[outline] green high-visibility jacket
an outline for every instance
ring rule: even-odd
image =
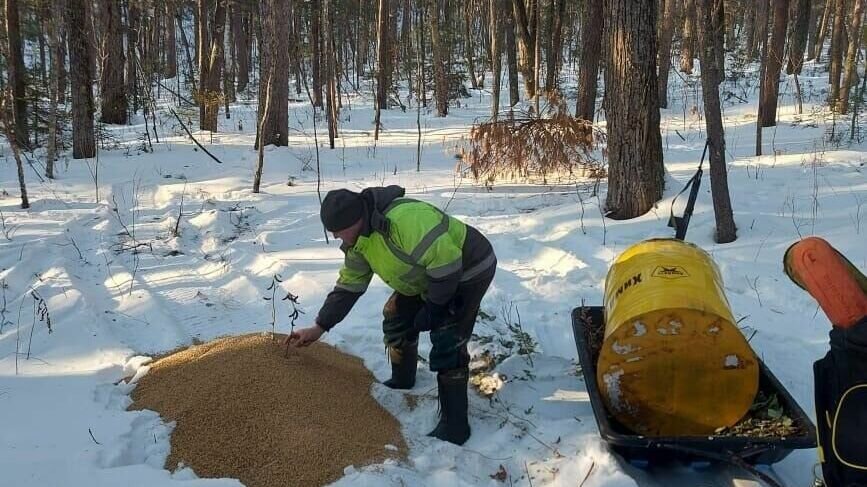
[[[361,193],[367,198],[370,212],[366,217],[365,226],[354,245],[341,247],[345,254],[344,264],[340,271],[334,291],[328,296],[317,318],[317,323],[327,330],[344,318],[361,294],[365,292],[374,274],[378,275],[386,284],[400,294],[411,296],[420,295],[427,300],[439,305],[446,305],[453,297],[459,282],[469,280],[496,265],[496,258],[487,240],[476,230],[428,203],[403,197],[403,188],[392,186],[385,188],[372,188]]]
[[[387,233],[373,231],[366,235],[360,235],[354,245],[346,250],[345,262],[337,281],[337,287],[356,293],[365,291],[374,273],[398,293],[410,296],[426,294],[429,279],[441,279],[460,270],[462,261],[462,250],[467,231],[466,225],[427,203],[406,198],[399,198],[392,201],[383,213],[388,227]]]

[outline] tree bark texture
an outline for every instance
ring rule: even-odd
[[[104,0],[99,10],[100,14],[100,27],[102,34],[102,40],[100,64],[100,94],[101,110],[100,121],[104,123],[122,125],[127,123],[127,100],[126,87],[124,79],[124,69],[125,61],[123,35],[121,17],[121,0]]]
[[[639,216],[649,211],[662,196],[664,185],[664,171],[659,121],[658,86],[656,72],[656,28],[657,4],[655,0],[603,0],[604,34],[606,42],[605,105],[608,128],[608,151],[609,163],[608,190],[606,204],[609,216],[616,219],[627,219]]]
[[[792,20],[792,29],[790,29],[790,35],[788,53],[788,60],[786,70],[786,74],[800,74],[803,65],[804,55],[806,48],[811,9],[811,4],[810,0],[794,0],[794,17]]]
[[[507,59],[510,107],[514,107],[520,100],[519,89],[516,36],[514,18],[510,4],[512,0],[503,0],[509,4],[505,6],[503,14],[505,37],[504,35]]]
[[[674,28],[674,23],[678,9],[678,0],[659,0],[664,3],[663,16],[660,20],[658,60],[659,69],[658,76],[658,93],[660,108],[668,108],[668,81],[671,64],[671,47]]]
[[[538,26],[538,20],[535,13],[536,7],[535,3],[542,0],[528,0],[527,4],[524,0],[512,0],[514,24],[518,42],[518,67],[523,75],[526,93],[529,98],[533,98],[536,93],[535,54],[536,48],[535,44],[536,34],[535,30]]]
[[[7,47],[6,52],[7,58],[7,81],[12,90],[12,94],[14,99],[12,107],[12,120],[17,142],[20,147],[27,148],[29,144],[29,137],[27,121],[26,72],[24,63],[20,30],[19,11],[18,0],[5,0],[5,22]]]
[[[449,83],[448,64],[450,50],[446,39],[442,34],[441,17],[441,7],[444,0],[433,0],[432,7],[429,18],[429,22],[431,30],[431,40],[433,52],[433,63],[436,107],[437,111],[437,116],[444,117],[448,115]]]
[[[597,90],[597,83],[602,46],[603,25],[607,19],[603,17],[603,0],[586,0],[582,14],[581,60],[579,69],[578,94],[576,109],[576,117],[593,123],[595,113]]]
[[[90,60],[89,35],[87,12],[85,6],[86,0],[66,0],[66,22],[68,35],[71,90],[73,154],[73,159],[91,158],[95,156],[96,150],[94,128],[94,103],[92,87],[93,77]]]
[[[680,68],[681,72],[688,74],[692,74],[694,66],[695,48],[696,41],[695,36],[695,25],[696,21],[695,12],[695,0],[684,0],[684,10],[681,44],[681,51]]]
[[[829,74],[829,103],[832,107],[836,107],[839,97],[842,72],[842,62],[844,45],[843,41],[844,35],[844,28],[846,8],[846,0],[836,0],[833,24],[834,25],[832,33]]]
[[[288,102],[290,63],[289,50],[289,24],[291,20],[289,0],[266,0],[261,2],[262,31],[263,35],[259,69],[259,100],[258,113],[262,116],[267,113],[264,124],[261,124],[261,131],[257,136],[256,148],[260,142],[265,145],[288,146]],[[270,85],[270,93],[266,92]]]
[[[725,154],[725,138],[720,106],[719,85],[722,79],[722,75],[716,62],[719,46],[714,40],[716,36],[715,31],[721,31],[725,26],[715,14],[723,0],[695,0],[697,15],[697,31],[699,43],[699,57],[702,68],[701,78],[708,146],[712,195],[716,226],[715,239],[717,243],[727,243],[736,240],[736,230],[728,187]]]
[[[848,113],[849,97],[850,91],[853,85],[857,83],[856,77],[857,57],[862,36],[861,31],[865,0],[854,0],[854,8],[851,17],[851,23],[849,29],[849,43],[845,60],[843,67],[843,72],[838,104],[838,111],[842,114]]]
[[[200,69],[201,75],[199,95],[200,117],[200,129],[214,132],[218,130],[218,116],[221,103],[224,38],[227,9],[226,0],[216,0],[213,17],[208,23],[210,28],[207,37],[208,42],[200,51]],[[201,4],[207,0],[200,0]]]
[[[787,24],[788,20],[789,0],[773,0],[773,27],[768,52],[768,57],[764,72],[764,89],[761,96],[762,110],[762,127],[768,127],[776,125],[777,106],[779,90],[779,81],[783,58]]]

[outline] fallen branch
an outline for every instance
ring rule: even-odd
[[[211,153],[195,138],[187,126],[182,120],[181,118],[173,108],[169,107],[170,113],[177,119],[181,126],[195,144],[204,152],[216,162],[222,164],[223,162],[218,158]]]
[[[95,438],[90,428],[88,428],[88,432],[89,432],[91,438],[96,445],[101,445]]]

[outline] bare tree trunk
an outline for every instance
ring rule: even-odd
[[[86,0],[66,0],[66,21],[69,45],[69,59],[71,70],[70,75],[72,87],[72,123],[73,159],[91,158],[95,156],[96,150],[94,128],[94,102],[92,89],[93,77],[89,60],[90,52],[88,34],[88,21],[84,4]]]
[[[817,40],[815,46],[815,51],[812,57],[818,62],[821,60],[821,54],[830,24],[837,4],[837,0],[825,0],[825,6],[821,21]]]
[[[755,45],[756,23],[757,6],[755,0],[745,0],[743,3],[744,15],[743,19],[744,37],[744,51],[747,59],[754,59],[756,56]]]
[[[809,19],[808,23],[809,27],[809,32],[806,49],[806,58],[808,61],[814,59],[815,55],[815,48],[820,26],[823,20],[824,4],[828,2],[814,1],[809,1],[810,6]]]
[[[627,219],[639,216],[649,211],[662,196],[664,185],[664,168],[659,124],[658,85],[656,74],[656,57],[657,53],[655,21],[657,16],[656,0],[604,0],[603,4],[606,44],[605,105],[608,127],[609,176],[606,205],[610,216],[616,219]]]
[[[695,39],[695,25],[696,21],[695,16],[695,0],[684,0],[684,9],[683,26],[681,44],[681,48],[680,71],[688,74],[692,74],[694,66],[694,52],[696,40]]]
[[[767,31],[769,12],[769,0],[757,0],[755,22],[755,36],[753,40],[754,44],[751,48],[751,52],[757,53],[760,55],[764,55],[764,53],[760,52],[760,46],[763,45],[767,37],[768,31]]]
[[[500,6],[498,0],[489,0],[489,27],[490,37],[492,73],[493,78],[492,95],[492,121],[496,122],[498,117],[500,94],[501,88],[500,83],[502,71],[501,64],[500,39],[502,31],[499,27],[498,14]]]
[[[779,88],[779,79],[782,65],[788,16],[789,0],[774,0],[773,27],[768,54],[767,64],[764,73],[764,90],[761,97],[762,109],[762,127],[768,127],[776,125],[776,117]]]
[[[197,92],[195,94],[197,102],[199,106],[200,128],[204,128],[205,120],[205,113],[207,101],[206,97],[207,93],[206,87],[207,85],[209,62],[208,55],[210,43],[208,25],[209,27],[209,11],[214,0],[197,0],[196,31],[197,36],[196,41],[196,49],[199,77],[199,84]]]
[[[760,41],[760,52],[759,93],[761,99],[761,95],[765,90],[765,78],[764,73],[767,68],[768,58],[768,49],[769,47],[767,34],[759,36]],[[762,137],[763,117],[762,112],[764,103],[758,102],[756,126],[756,156],[762,156]]]
[[[850,90],[853,84],[857,84],[856,76],[857,58],[858,53],[862,36],[861,26],[864,10],[864,0],[855,0],[854,8],[851,18],[851,22],[849,30],[849,43],[844,66],[838,104],[838,111],[842,114],[848,113],[849,96]]]
[[[379,0],[379,5],[377,21],[377,82],[376,103],[380,109],[388,109],[387,100],[387,84],[389,64],[388,59],[390,47],[389,42],[388,26],[389,10],[389,0]]]
[[[582,15],[581,63],[579,68],[578,95],[576,110],[576,117],[590,122],[594,121],[597,91],[597,82],[602,45],[603,24],[606,19],[603,15],[603,0],[587,0],[584,4],[584,9]]]
[[[59,90],[58,95],[58,103],[62,104],[66,103],[66,90],[69,78],[65,61],[67,57],[67,41],[68,37],[65,25],[65,9],[61,4],[61,9],[57,11],[58,19],[59,38],[60,42],[57,48],[58,54],[58,58],[62,60],[58,77]]]
[[[106,0],[101,3],[100,14],[102,37],[102,49],[101,67],[100,90],[101,112],[100,121],[104,123],[122,125],[127,123],[127,101],[124,80],[124,68],[125,62],[121,15],[121,4],[119,0]]]
[[[88,51],[88,55],[87,60],[90,64],[90,72],[94,79],[96,79],[98,66],[97,60],[98,54],[97,49],[99,45],[97,41],[97,30],[94,21],[94,3],[90,1],[83,2],[85,12],[84,14],[87,21],[87,25],[83,26],[86,30],[86,44]]]
[[[312,0],[311,5],[311,31],[310,35],[311,49],[311,66],[313,89],[313,100],[316,107],[322,108],[322,88],[321,63],[321,49],[322,43],[320,2],[323,0]],[[389,0],[381,0],[387,3]]]
[[[177,50],[177,43],[176,32],[174,24],[174,19],[176,16],[176,7],[174,3],[170,2],[166,2],[163,28],[165,30],[164,34],[165,52],[166,61],[164,65],[164,76],[167,78],[173,78],[178,75]]]
[[[434,61],[433,59],[435,92],[435,97],[437,112],[437,116],[444,117],[448,115],[448,70],[447,63],[449,59],[448,52],[448,47],[441,35],[441,4],[442,0],[433,0],[431,16],[429,22],[431,29],[431,39]]]
[[[520,100],[519,96],[518,77],[517,48],[516,44],[514,18],[508,4],[503,12],[505,24],[504,25],[509,83],[510,107],[514,107]],[[511,3],[511,0],[503,0],[506,2]]]
[[[843,45],[846,4],[846,0],[836,0],[834,19],[834,25],[831,42],[831,49],[829,73],[829,104],[832,108],[836,108],[840,95],[840,87],[842,72]]]
[[[50,179],[54,179],[54,163],[56,159],[57,147],[58,112],[58,95],[61,88],[59,83],[60,67],[64,60],[60,58],[58,45],[61,41],[59,30],[63,8],[62,2],[58,0],[52,0],[46,10],[47,20],[48,41],[51,61],[49,92],[50,103],[49,112],[49,131],[47,143],[45,176]]]
[[[788,53],[789,55],[786,70],[786,74],[800,74],[803,65],[804,55],[809,28],[810,13],[811,9],[810,0],[795,0],[794,9],[794,16],[790,35]]]
[[[43,87],[48,88],[48,73],[46,55],[46,45],[45,22],[48,15],[45,11],[44,7],[40,6],[38,13],[34,14],[34,16],[39,28],[37,40],[40,63],[39,61],[38,69],[41,83]],[[38,132],[34,129],[34,136],[38,136]]]
[[[14,104],[12,90],[12,86],[5,88],[0,101],[0,118],[7,140],[16,162],[19,185],[21,196],[21,208],[26,209],[30,207],[25,181],[23,162],[20,153],[20,146],[17,141],[14,124],[14,121],[10,121],[8,114],[10,113],[9,105]]]
[[[322,0],[323,5],[322,12],[324,36],[325,41],[324,43],[325,51],[324,55],[325,65],[326,99],[326,116],[328,125],[329,143],[330,148],[333,150],[335,146],[334,142],[337,135],[337,108],[335,86],[336,71],[333,41],[334,31],[332,23],[331,0]]]
[[[518,66],[523,75],[526,90],[528,98],[534,98],[536,93],[536,84],[535,86],[536,75],[534,71],[535,63],[535,50],[536,28],[538,28],[538,23],[535,13],[535,3],[542,0],[530,0],[526,5],[524,0],[512,0],[513,6],[513,17],[518,43]]]
[[[18,144],[24,148],[29,148],[29,136],[27,123],[26,72],[23,56],[20,29],[18,0],[5,0],[5,7],[6,37],[7,45],[6,54],[7,58],[6,63],[8,85],[11,87],[13,99],[12,107],[12,122]]]
[[[226,18],[226,0],[216,0],[216,6],[209,26],[208,43],[200,50],[201,54],[200,67],[201,75],[199,95],[200,113],[200,129],[214,132],[218,131],[218,116],[221,103],[223,53],[225,40],[224,38]],[[199,0],[203,3],[207,0]]]
[[[678,10],[677,0],[660,0],[664,5],[663,17],[660,24],[658,60],[659,65],[658,82],[658,93],[660,108],[668,108],[667,96],[668,81],[671,63],[671,47],[674,28],[674,21]]]
[[[535,0],[535,8],[534,12],[535,24],[534,59],[534,67],[533,72],[535,77],[534,84],[536,87],[534,99],[535,101],[535,113],[540,115],[540,104],[541,88],[540,84],[541,60],[541,29],[541,4],[542,0]]]
[[[239,92],[245,91],[249,82],[250,62],[250,51],[248,45],[248,37],[244,30],[244,26],[246,13],[246,7],[234,2],[231,6],[231,23],[232,37],[234,42],[233,49],[233,57],[237,82],[236,90]]]
[[[725,138],[720,106],[719,87],[722,77],[716,60],[719,55],[715,52],[720,46],[714,39],[718,34],[713,32],[723,30],[724,25],[715,13],[724,0],[695,0],[699,46],[699,57],[702,69],[701,77],[703,98],[705,110],[705,120],[708,137],[708,146],[712,195],[716,226],[715,239],[716,243],[727,243],[736,240],[737,236],[728,187],[725,157]]]
[[[260,141],[265,145],[288,146],[288,104],[290,63],[289,52],[289,24],[291,20],[289,3],[285,0],[268,0],[261,3],[262,35],[262,48],[260,52],[259,75],[259,101],[258,112],[265,120],[260,125],[256,143],[258,149]]]
[[[550,34],[547,38],[551,41],[546,43],[548,54],[547,59],[545,89],[548,94],[558,89],[558,75],[561,63],[562,51],[563,47],[562,42],[563,26],[566,13],[566,0],[551,0],[551,6],[549,10],[549,18]]]
[[[136,50],[138,47],[138,35],[140,27],[140,12],[133,1],[132,3],[127,2],[126,15],[126,23],[125,27],[127,36],[126,47],[126,90],[132,103],[132,112],[136,113],[139,108],[140,99],[138,89],[138,81],[139,73]]]
[[[717,69],[722,80],[725,75],[725,28],[726,22],[725,5],[725,1],[719,1],[714,4],[715,9],[711,13],[715,18],[714,22],[717,22],[721,27],[715,31],[714,39],[713,39],[716,44],[715,50]],[[696,42],[700,42],[698,38]]]
[[[464,6],[465,41],[465,49],[466,53],[467,67],[472,89],[478,89],[479,87],[478,79],[476,74],[475,57],[475,47],[473,41],[472,23],[473,19],[472,4]]]

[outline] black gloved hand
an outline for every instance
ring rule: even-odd
[[[447,307],[430,302],[426,302],[416,315],[414,321],[414,326],[417,331],[430,331],[443,325],[449,314]]]

